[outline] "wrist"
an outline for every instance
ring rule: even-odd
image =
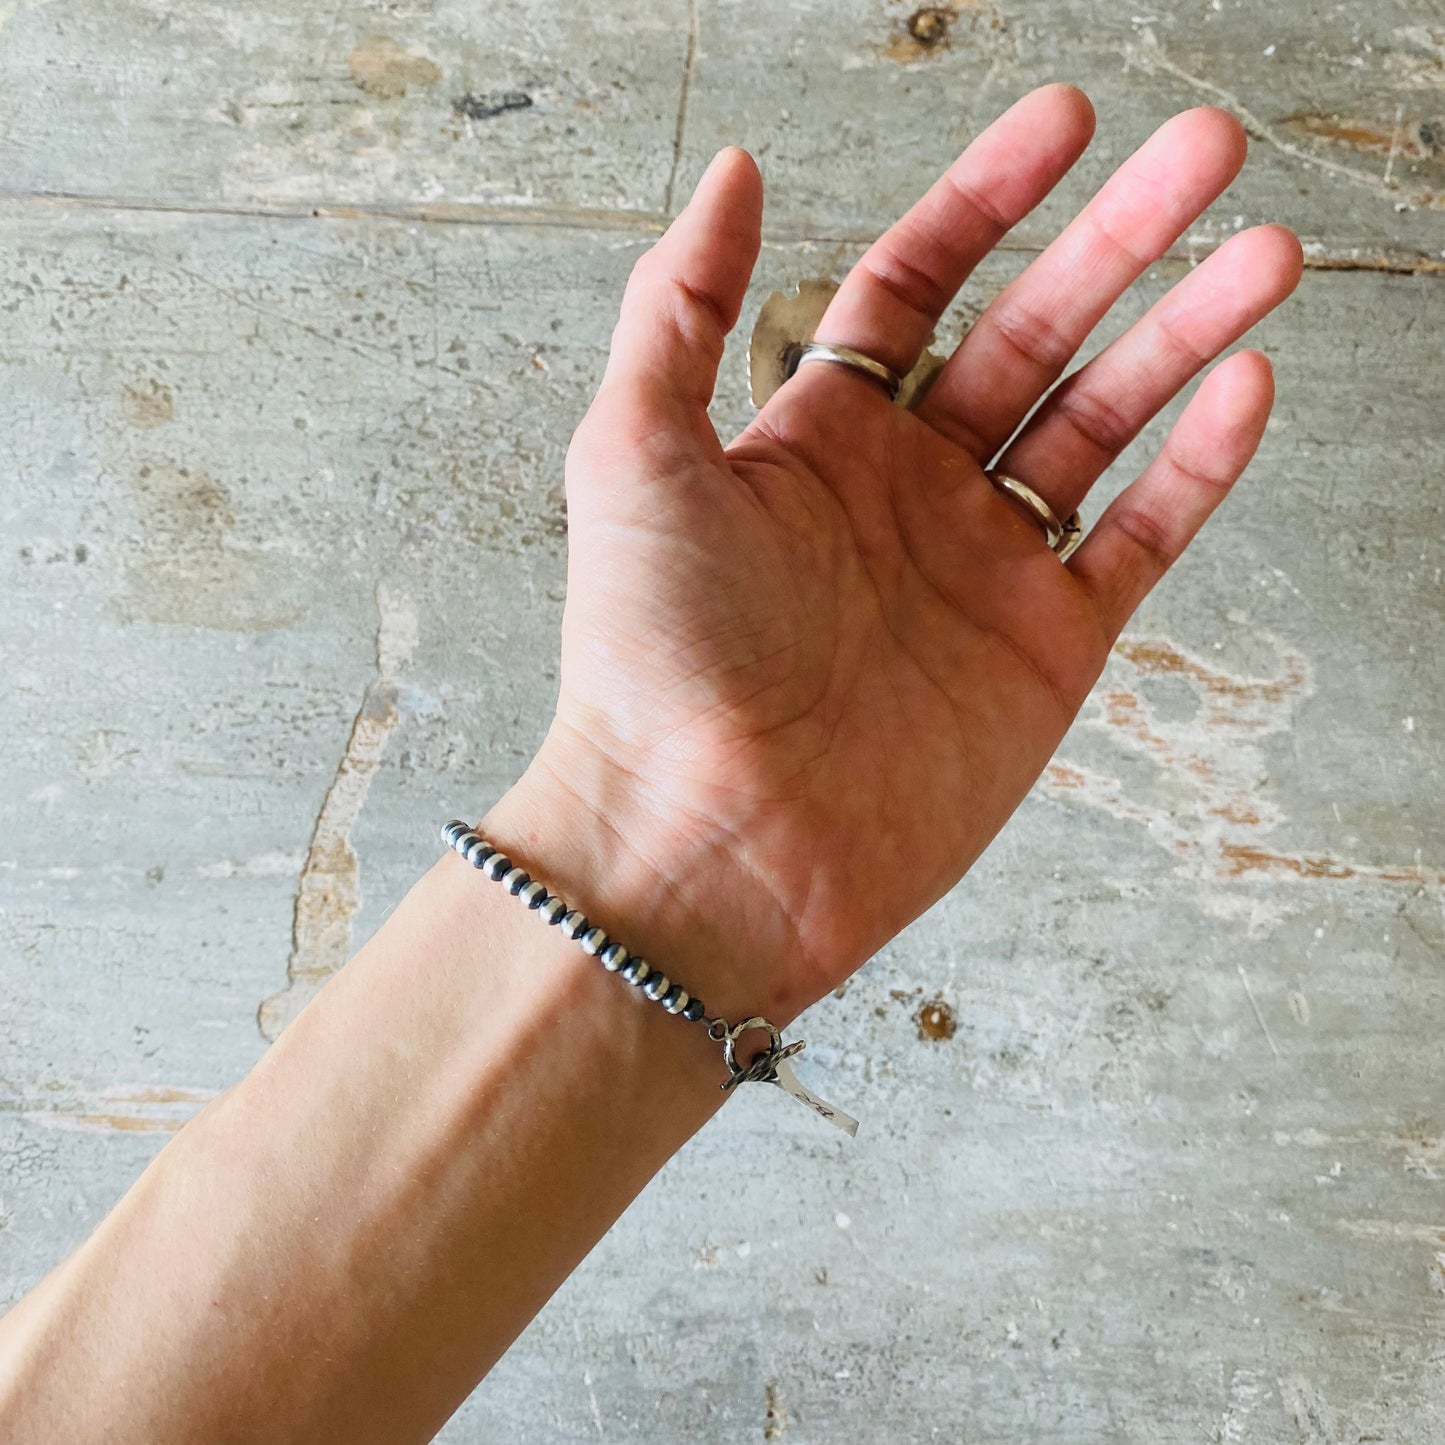
[[[795,986],[796,930],[736,845],[718,838],[707,821],[680,816],[675,808],[647,795],[634,779],[568,728],[555,726],[522,777],[476,825],[483,835],[609,935],[704,1002],[709,1016],[736,1020],[759,1014],[783,1028],[807,1005]]]

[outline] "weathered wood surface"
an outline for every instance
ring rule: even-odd
[[[1257,141],[1254,163],[1192,240],[1200,249],[1242,224],[1280,219],[1309,240],[1317,257],[1414,266],[1445,260],[1445,0],[1348,6],[1254,0],[964,0],[919,10],[908,0],[670,0],[580,5],[514,0],[397,5],[378,0],[323,11],[278,0],[250,4],[10,0],[0,11],[0,187],[157,205],[283,209],[397,208],[439,217],[541,212],[555,219],[667,215],[721,144],[753,147],[770,183],[769,224],[783,235],[864,236],[906,205],[972,133],[1029,86],[1057,78],[1083,83],[1105,119],[1100,140],[1081,167],[1075,192],[1097,182],[1162,119],[1191,104],[1225,104],[1245,119]],[[1047,210],[1016,233],[1020,244],[1037,244],[1057,217]]]
[[[320,19],[281,10],[63,4],[12,6],[1,30],[6,181],[15,190],[130,197],[125,204],[0,203],[0,720],[7,742],[0,843],[0,1301],[15,1298],[89,1229],[177,1124],[260,1055],[264,1038],[434,857],[437,818],[482,810],[520,770],[548,717],[564,578],[562,451],[600,369],[620,285],[664,206],[690,21],[684,8],[421,7]],[[1439,372],[1445,279],[1362,270],[1316,273],[1259,338],[1279,367],[1280,407],[1254,470],[1183,568],[1146,607],[1045,780],[971,878],[888,948],[805,1029],[822,1091],[864,1116],[853,1144],[766,1096],[736,1100],[656,1181],[447,1430],[449,1441],[1059,1441],[1438,1442],[1445,1413],[1445,803]],[[898,32],[902,8],[701,7],[676,197],[716,143],[740,137],[764,152],[778,214],[715,409],[724,432],[746,417],[745,331],[768,290],[841,270],[855,250],[835,237],[898,205],[954,142],[908,140],[897,97],[968,90],[982,76],[956,22],[947,51],[908,63],[859,47]],[[1226,38],[1207,72],[1272,117],[1288,104],[1357,112],[1429,90],[1351,90],[1318,60],[1431,19],[1425,8],[1284,15],[1227,2],[1149,11],[1170,57],[1194,74],[1210,24]],[[1315,216],[1334,247],[1425,257],[1445,224],[1261,146],[1255,146],[1257,215]],[[345,146],[276,117],[230,152],[199,101],[204,75],[316,97],[329,85],[378,126],[368,156]],[[542,100],[439,144],[452,85],[501,89],[569,75],[580,92],[624,80],[635,109],[570,138]],[[1187,96],[1102,45],[1074,55],[1101,107],[1112,155]],[[357,93],[345,57],[374,32],[434,61],[444,77],[399,97]],[[1278,104],[1247,90],[1240,57],[1288,34],[1312,38],[1311,65],[1277,64]],[[507,224],[425,222],[425,172]],[[1027,258],[1002,255],[968,288],[949,334]],[[981,116],[1029,75],[1002,70],[970,100]],[[1182,259],[1156,268],[1115,327],[1184,272]],[[322,195],[402,215],[310,216]],[[798,66],[810,67],[810,108],[783,98]],[[109,106],[106,152],[81,134]],[[458,585],[500,611],[457,613]],[[1015,36],[1045,12],[1004,6]],[[296,217],[213,214],[284,203]],[[554,126],[528,146],[503,126]]]

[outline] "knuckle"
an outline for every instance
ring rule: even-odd
[[[1029,364],[1046,373],[1057,375],[1070,360],[1077,348],[1075,340],[1064,332],[1057,323],[1042,312],[1022,301],[1001,298],[994,306],[991,324],[996,333]]]
[[[1012,223],[1003,213],[998,206],[981,191],[950,171],[944,173],[944,181],[963,204],[980,216],[987,225],[1000,235],[1007,231]]]
[[[1098,452],[1110,458],[1118,455],[1138,433],[1138,425],[1085,381],[1076,380],[1066,384],[1056,392],[1053,401],[1056,412],[1085,443]]]
[[[1211,354],[1189,338],[1177,325],[1166,316],[1161,316],[1157,322],[1158,335],[1164,346],[1185,362],[1192,373],[1202,368],[1211,358]]]
[[[939,316],[952,299],[952,293],[936,276],[932,266],[907,259],[898,248],[891,245],[877,247],[859,263],[871,280],[893,299],[910,311],[931,320]]]
[[[1119,508],[1113,520],[1114,525],[1159,572],[1165,571],[1174,559],[1177,551],[1159,519],[1139,506],[1124,506]]]
[[[1184,481],[1197,487],[1215,491],[1227,490],[1234,480],[1233,474],[1196,459],[1176,445],[1167,447],[1166,460],[1171,470]]]

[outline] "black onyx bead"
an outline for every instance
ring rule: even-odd
[[[702,1000],[694,996],[681,1012],[681,1016],[690,1021],[699,1021],[705,1016],[706,1010]]]

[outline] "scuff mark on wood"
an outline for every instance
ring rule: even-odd
[[[775,1441],[783,1439],[786,1433],[788,1420],[781,1389],[777,1381],[768,1381],[765,1387],[765,1415],[763,1437],[766,1441]]]
[[[360,905],[359,862],[350,838],[389,740],[399,721],[398,694],[400,681],[411,662],[417,639],[417,617],[411,601],[382,582],[377,589],[376,673],[367,687],[335,775],[318,816],[298,883],[293,916],[293,936],[285,989],[261,1002],[256,1019],[263,1036],[272,1041],[349,956],[352,949],[352,924]]]
[[[117,548],[124,587],[110,601],[110,610],[124,622],[142,621],[243,632],[267,631],[288,626],[304,614],[294,567],[267,551],[258,536],[238,537],[236,509],[229,489],[206,471],[159,461],[141,465],[124,478],[136,510],[138,526]]]
[[[453,112],[470,120],[488,120],[512,111],[529,108],[533,105],[533,97],[526,92],[517,90],[504,90],[481,93],[468,92],[454,98],[452,102]]]
[[[1137,65],[1147,72],[1167,74],[1232,111],[1251,135],[1269,145],[1286,157],[1389,198],[1424,209],[1445,209],[1445,192],[1418,187],[1407,187],[1396,181],[1334,160],[1317,150],[1290,138],[1282,129],[1263,120],[1234,94],[1204,77],[1191,73],[1170,58],[1151,27],[1140,26],[1138,42],[1122,47],[1126,65]]]

